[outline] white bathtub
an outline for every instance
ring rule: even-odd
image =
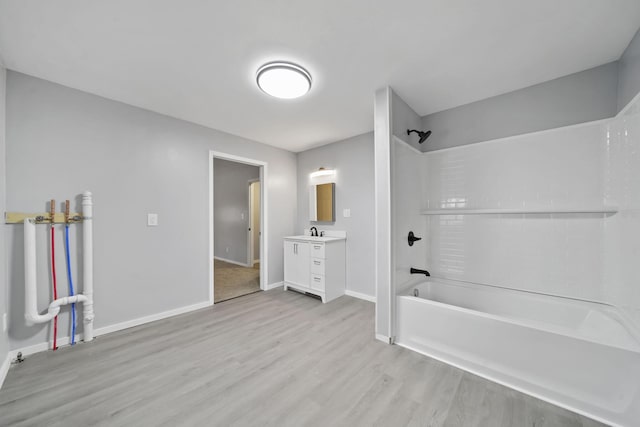
[[[397,324],[396,343],[484,377],[609,424],[628,426],[640,426],[640,345],[637,332],[629,327],[616,309],[607,305],[447,280],[433,279],[408,288],[397,297]],[[416,290],[420,297],[412,296]]]

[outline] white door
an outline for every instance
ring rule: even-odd
[[[250,233],[249,244],[249,262],[251,266],[260,261],[260,240],[261,236],[260,223],[260,181],[254,181],[250,183],[250,188],[249,195],[250,199],[249,204],[249,219],[250,223],[249,228]]]

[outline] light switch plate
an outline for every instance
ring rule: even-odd
[[[343,217],[347,218],[351,216],[351,214],[350,209],[343,209]]]
[[[158,214],[150,213],[147,216],[147,225],[150,226],[157,226],[158,224]]]

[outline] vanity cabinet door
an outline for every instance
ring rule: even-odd
[[[289,283],[301,285],[307,287],[309,286],[309,276],[310,272],[309,257],[309,244],[304,242],[290,241],[284,240],[284,280]]]

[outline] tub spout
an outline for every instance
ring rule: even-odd
[[[425,274],[425,276],[430,276],[430,273],[426,270],[416,269],[412,267],[410,269],[410,274]]]

